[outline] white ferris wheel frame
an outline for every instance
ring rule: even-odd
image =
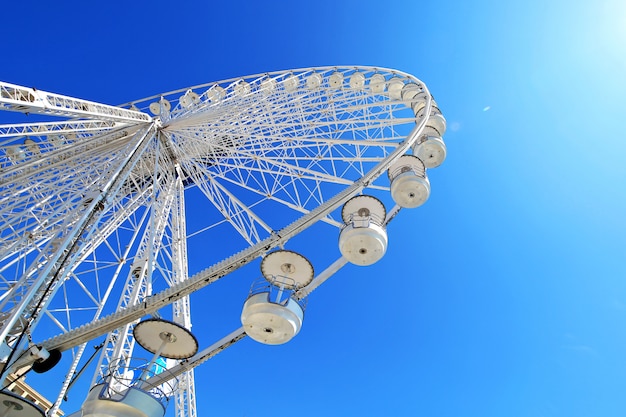
[[[172,246],[179,264],[175,279],[165,290],[155,293],[137,291],[120,301],[119,310],[35,344],[47,350],[66,351],[80,346],[79,359],[86,342],[123,327],[127,338],[130,324],[168,305],[178,305],[185,320],[189,320],[188,296],[274,249],[283,246],[293,237],[320,221],[339,227],[341,223],[329,216],[350,198],[368,188],[384,190],[389,188],[375,183],[389,167],[410,149],[421,135],[433,106],[431,96],[423,82],[404,72],[375,67],[353,66],[333,66],[264,73],[204,84],[157,95],[118,106],[110,106],[0,82],[0,109],[26,113],[70,117],[66,121],[0,125],[0,145],[5,151],[0,160],[4,171],[0,175],[0,185],[6,190],[42,171],[36,157],[43,153],[56,166],[61,166],[64,159],[93,153],[93,164],[107,161],[106,153],[115,150],[121,162],[111,171],[93,172],[108,179],[98,185],[99,193],[92,195],[81,215],[68,221],[60,207],[56,214],[71,231],[59,247],[52,236],[44,238],[36,245],[45,260],[30,267],[45,271],[38,277],[28,270],[14,286],[22,285],[29,288],[5,317],[0,335],[0,341],[8,338],[14,328],[18,333],[32,330],[21,322],[25,309],[42,294],[42,287],[56,287],[53,279],[45,280],[42,276],[65,268],[67,276],[72,273],[72,266],[82,262],[113,233],[97,229],[102,213],[118,203],[121,208],[107,219],[110,230],[118,228],[138,206],[157,202],[139,191],[122,204],[112,200],[117,192],[133,180],[138,191],[137,172],[162,172],[159,163],[171,164],[168,172],[176,181],[170,182],[171,189],[157,189],[161,183],[154,181],[148,194],[168,197],[159,201],[163,212],[178,211],[184,238],[184,177],[197,184],[208,198],[215,196],[212,203],[248,243],[248,247],[191,276],[187,276],[185,246]],[[322,137],[346,120],[356,126],[352,132],[367,132],[363,135],[324,137],[324,147],[363,147],[363,154],[354,156],[355,163],[371,167],[357,179],[344,179],[340,174],[317,171],[298,162],[287,163],[289,147],[284,145],[285,159],[268,157],[268,164],[247,165],[247,169],[262,178],[277,173],[317,181],[318,186],[325,181],[339,184],[343,189],[331,197],[312,198],[321,190],[311,187],[311,196],[302,203],[299,196],[292,201],[267,193],[266,201],[272,201],[299,213],[295,220],[277,229],[266,222],[225,186],[234,184],[258,195],[260,191],[235,178],[244,158],[251,160],[264,152],[280,152],[280,147],[264,148],[264,141],[285,141],[285,132],[306,120],[306,114],[295,122],[291,110],[311,109],[307,106],[321,106],[312,112],[309,125],[294,133],[291,140],[299,133],[321,132]],[[374,135],[384,135],[383,130],[394,123],[414,125],[408,133],[401,135],[391,129],[394,140],[377,145],[391,148],[386,154],[372,158],[366,152],[373,144],[367,129],[380,129]],[[194,367],[244,336],[240,328],[203,351],[168,375],[177,375]],[[308,89],[305,83],[318,73],[325,92],[335,88],[339,103],[342,96],[352,95],[358,98],[344,99],[354,108],[330,108],[331,94],[317,102]],[[209,153],[215,159],[222,158],[223,163],[186,171],[180,155],[170,144],[176,143],[192,159]],[[297,295],[302,299],[345,264],[345,259],[340,258]],[[239,125],[241,135],[193,142],[209,130]],[[419,95],[404,99],[400,90],[390,91],[393,82],[401,87],[414,83],[421,90]],[[13,250],[22,250],[36,238],[23,238],[27,225],[16,231]],[[415,112],[404,120],[394,119],[393,108],[412,109],[419,100],[421,113]],[[373,86],[364,83],[374,74],[384,74],[383,92],[372,93]],[[81,193],[79,180],[65,179],[71,193]],[[247,136],[247,129],[253,132],[249,136],[261,140],[246,142],[247,148],[234,143]],[[374,115],[374,107],[388,110],[387,118],[364,118]],[[28,139],[36,136],[49,138],[48,142],[38,141],[35,148]],[[277,113],[283,105],[286,113],[265,121],[264,116]],[[69,146],[60,146],[50,139],[62,136]],[[344,114],[319,117],[324,112],[338,109]],[[0,305],[8,305],[9,291],[0,296]],[[21,148],[32,155],[16,162]],[[333,74],[341,74],[340,86],[333,86]],[[210,175],[223,181],[202,181],[197,178]],[[22,365],[34,361],[17,352]],[[154,247],[145,242],[142,249],[147,256]],[[45,291],[44,304],[40,306],[42,312],[52,293]],[[4,262],[17,263],[8,250]],[[162,384],[168,376],[162,375],[153,384]],[[78,249],[76,243],[82,237],[92,243],[82,243]],[[399,211],[397,207],[389,213],[387,222]],[[262,97],[279,95],[280,99],[269,101]],[[152,273],[147,262],[141,274]],[[235,145],[238,156],[227,155]],[[158,113],[150,116],[147,109],[158,109]],[[153,225],[155,231],[171,227]],[[354,74],[363,74],[362,85]],[[25,352],[24,344],[12,347]],[[300,160],[312,159],[304,153]],[[169,154],[161,160],[156,155]],[[24,141],[19,150],[16,143]],[[379,101],[369,101],[375,95]]]

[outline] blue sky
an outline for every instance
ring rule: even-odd
[[[322,65],[370,65],[401,69],[427,82],[448,122],[448,157],[443,166],[429,172],[433,192],[426,206],[402,213],[389,227],[390,249],[383,260],[367,269],[348,266],[312,295],[302,331],[291,343],[273,348],[246,339],[196,370],[200,416],[344,416],[622,416],[626,411],[626,259],[626,147],[624,143],[626,94],[626,4],[618,1],[579,2],[415,1],[319,1],[312,3],[270,2],[107,2],[12,2],[3,5],[1,80],[111,104],[116,104],[187,86],[266,71]],[[231,282],[249,273],[245,270],[205,290],[208,302],[194,305],[194,320],[203,320],[200,344],[205,347],[236,327],[244,295],[234,290]],[[331,238],[328,248],[314,247],[321,257],[336,249]]]

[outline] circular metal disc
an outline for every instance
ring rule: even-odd
[[[133,334],[136,340],[143,348],[152,353],[156,353],[159,349],[164,341],[168,341],[161,353],[162,357],[173,359],[186,359],[196,354],[198,347],[198,343],[194,335],[185,328],[175,323],[161,319],[149,319],[139,323],[134,327]]]
[[[154,103],[150,103],[149,108],[150,112],[154,114],[155,115],[159,115],[160,113],[160,104],[157,102],[152,102]]]
[[[282,284],[287,288],[301,288],[309,284],[312,280],[314,276],[314,270],[312,264],[303,256],[295,252],[287,250],[278,250],[265,256],[261,264],[261,271],[264,277],[269,281],[277,281],[277,283]]]
[[[27,400],[11,392],[3,391],[0,394],[0,415],[7,417],[44,417],[45,415],[44,411],[34,404]]]
[[[379,221],[384,221],[386,214],[386,210],[384,204],[375,197],[367,195],[359,195],[351,198],[345,203],[342,209],[342,218],[345,223],[350,223],[352,214],[358,214],[362,216],[370,215],[378,218]]]

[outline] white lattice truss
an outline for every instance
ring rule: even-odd
[[[159,95],[120,106],[110,106],[0,82],[0,109],[25,113],[68,117],[62,122],[26,123],[0,126],[0,341],[16,353],[0,359],[15,362],[30,337],[49,349],[74,350],[67,379],[60,390],[59,399],[65,394],[72,373],[78,365],[86,343],[108,333],[98,368],[101,374],[111,361],[133,356],[132,324],[168,305],[173,305],[172,320],[190,328],[189,295],[269,251],[319,221],[339,227],[343,224],[336,208],[364,189],[388,191],[387,167],[409,149],[425,126],[424,114],[430,114],[431,100],[425,86],[411,75],[372,67],[323,67],[270,73],[212,83]],[[225,259],[207,259],[214,264],[188,278],[186,240],[227,227],[240,237],[240,251]],[[177,417],[196,417],[192,370],[185,368],[177,389]],[[188,192],[204,198],[204,223],[187,232],[185,198]],[[410,84],[423,93],[403,99],[400,90]],[[243,333],[235,333],[215,349],[229,345]],[[422,114],[411,110],[424,107]]]

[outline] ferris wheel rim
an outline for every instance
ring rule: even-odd
[[[159,99],[164,96],[182,93],[191,90],[209,87],[214,85],[218,85],[236,82],[242,79],[258,78],[291,73],[297,73],[309,71],[326,71],[336,69],[365,70],[375,72],[385,72],[410,79],[426,86],[421,80],[406,72],[390,68],[377,66],[357,65],[333,65],[331,66],[320,66],[304,67],[280,70],[275,70],[267,72],[262,72],[254,74],[248,74],[221,80],[198,84],[181,88],[126,102],[116,107],[129,107],[139,103],[146,102],[150,100]]]
[[[126,324],[168,305],[187,294],[188,295],[226,275],[234,270],[228,266],[238,264],[237,268],[251,262],[259,256],[285,244],[288,240],[327,217],[330,213],[355,195],[370,187],[375,179],[381,177],[394,162],[408,151],[425,127],[425,119],[420,122],[416,119],[410,133],[403,135],[402,142],[388,142],[393,149],[387,154],[386,152],[376,164],[357,179],[350,179],[343,189],[330,197],[323,199],[319,206],[298,215],[295,221],[284,226],[267,238],[233,255],[228,264],[226,259],[189,277],[189,284],[170,287],[152,296],[154,303],[142,309],[140,304],[136,310],[128,309],[133,315],[131,320],[129,315],[124,317],[121,323]],[[399,76],[406,77],[408,81],[420,83],[426,92],[425,114],[429,114],[432,101],[425,84],[413,76],[399,71],[378,67],[356,66],[326,66],[267,72],[243,77],[248,79],[289,74],[290,72],[329,71],[340,69],[348,71],[366,70],[376,72],[385,71],[393,77]],[[73,329],[46,340],[42,345],[50,349],[66,350],[82,344],[83,340],[68,345]],[[102,324],[96,333],[90,333],[86,340],[108,333],[108,326],[103,332],[104,325],[110,326],[115,320],[116,328],[119,324],[116,317],[118,310],[111,314],[103,316],[95,322],[81,326],[77,330],[87,331],[91,324],[96,328]],[[131,107],[135,103],[144,103],[149,100],[206,87],[228,83],[233,83],[243,78],[235,77],[230,79],[207,83],[168,92],[128,103]],[[223,263],[222,270],[218,267]],[[180,104],[184,105],[181,97]]]
[[[329,66],[325,67],[315,67],[298,69],[283,71],[277,71],[259,74],[261,76],[272,75],[276,74],[283,75],[296,71],[309,71],[313,72],[322,71],[329,71],[341,69],[349,71],[355,71],[367,69],[373,71],[387,71],[391,74],[396,75],[404,75],[410,79],[419,82],[423,85],[427,99],[427,106],[430,106],[430,96],[424,84],[416,78],[408,74],[395,70],[389,70],[379,67],[353,66]],[[392,153],[380,161],[372,170],[372,172],[376,171],[378,166],[382,168],[379,173],[367,180],[363,186],[369,186],[374,178],[380,176],[380,173],[386,169],[395,159],[395,157],[390,160]],[[400,144],[399,148],[404,148],[403,153],[407,150],[418,135],[413,132],[423,130],[424,119],[422,123],[416,125],[411,133],[407,135],[404,141],[404,145]],[[202,85],[214,85],[220,83],[225,83],[231,80],[239,80],[238,76],[227,80],[204,84]],[[362,181],[368,174],[356,180],[357,182]],[[257,77],[257,75],[245,76],[251,78]],[[186,91],[184,89],[175,91]],[[329,208],[328,212],[332,211]]]
[[[390,165],[408,150],[426,124],[426,119],[421,122],[416,125],[407,137],[412,139],[400,144],[397,148],[363,177],[328,200],[317,208],[322,212],[311,215],[315,210],[298,218],[297,220],[281,229],[278,233],[269,237],[262,241],[239,252],[240,256],[230,260],[229,264],[221,268],[229,270],[224,273],[217,268],[222,261],[189,277],[187,281],[171,287],[150,297],[150,306],[147,301],[138,305],[132,306],[121,312],[116,312],[102,318],[96,322],[84,325],[75,330],[90,334],[87,338],[82,338],[77,341],[70,342],[68,336],[71,332],[61,334],[43,341],[42,345],[48,349],[56,349],[64,351],[110,331],[99,329],[97,333],[92,328],[98,324],[107,325],[106,329],[115,329],[121,324],[136,320],[161,308],[184,296],[192,293],[220,279],[236,269],[250,262],[265,253],[282,245],[297,234],[316,223],[319,219],[345,202],[353,196],[360,192],[375,178],[383,174]],[[121,313],[127,316],[121,321]],[[426,108],[430,107],[429,99]],[[236,264],[236,268],[228,267]]]

